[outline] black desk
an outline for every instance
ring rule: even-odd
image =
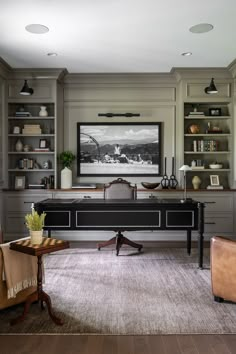
[[[189,255],[191,252],[191,230],[198,230],[198,258],[199,268],[203,267],[204,204],[196,201],[181,203],[180,200],[170,199],[149,199],[127,200],[119,199],[115,200],[93,199],[47,199],[35,204],[35,208],[39,213],[46,212],[45,225],[44,229],[48,231],[50,237],[52,230],[115,230],[119,231],[144,230],[183,230],[187,232],[187,249]]]

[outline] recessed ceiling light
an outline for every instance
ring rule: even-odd
[[[214,26],[211,24],[206,23],[203,23],[195,25],[191,27],[190,27],[189,31],[193,33],[205,33],[210,31],[213,30]]]
[[[43,34],[48,32],[49,30],[49,28],[43,25],[39,24],[30,24],[25,27],[25,28],[28,32],[36,34]]]
[[[47,56],[54,57],[56,57],[58,54],[54,52],[50,52],[52,53],[47,53]]]
[[[192,54],[192,52],[185,52],[180,55],[184,56],[191,56]]]

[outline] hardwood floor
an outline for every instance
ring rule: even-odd
[[[36,354],[40,353],[49,354],[115,354],[232,354],[236,353],[236,334],[234,335],[176,335],[142,336],[84,335],[0,335],[0,354]]]

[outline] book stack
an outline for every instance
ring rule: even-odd
[[[208,185],[207,188],[209,190],[223,190],[223,185],[214,186],[210,185]]]
[[[201,117],[205,115],[205,113],[203,112],[195,111],[197,112],[193,111],[195,112],[189,112],[188,118],[189,117],[193,118],[192,117],[198,118]]]
[[[48,148],[44,147],[46,148],[34,148],[34,150],[32,151],[39,152],[46,152],[50,151],[50,148]]]
[[[27,125],[27,123],[22,130],[22,134],[30,134],[28,135],[41,134],[42,132],[42,131],[39,124],[31,124]]]
[[[30,117],[31,115],[31,113],[26,111],[17,111],[16,113],[15,111],[15,116],[18,117]]]

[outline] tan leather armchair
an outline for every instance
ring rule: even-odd
[[[27,296],[36,290],[36,287],[30,287],[21,291],[17,294],[15,298],[12,298],[8,299],[7,296],[7,290],[6,283],[7,282],[3,281],[3,257],[1,247],[0,249],[0,310],[10,306],[12,306],[25,301],[27,297]]]
[[[212,291],[214,296],[214,300],[218,302],[225,300],[236,302],[236,242],[221,236],[216,236],[211,239],[211,273]]]

